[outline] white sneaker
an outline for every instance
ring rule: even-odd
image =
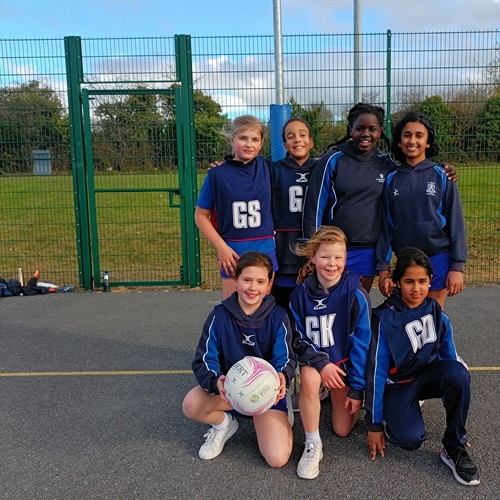
[[[323,457],[322,446],[321,442],[317,443],[311,442],[307,442],[304,451],[300,460],[298,464],[297,471],[297,475],[302,478],[307,479],[313,479],[317,477],[319,473],[319,462]]]
[[[218,456],[222,451],[226,442],[237,430],[239,426],[238,422],[233,416],[229,426],[219,430],[212,426],[204,436],[206,439],[205,443],[199,448],[199,457],[205,460],[212,459]]]

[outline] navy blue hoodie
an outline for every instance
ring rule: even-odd
[[[351,389],[349,396],[362,401],[365,382],[365,373],[369,342],[371,337],[370,322],[371,306],[369,296],[362,287],[358,276],[344,271],[339,282],[326,292],[322,288],[315,274],[308,276],[303,284],[293,291],[290,298],[290,306],[297,335],[294,341],[294,347],[301,365],[306,364],[315,368],[320,372],[330,361],[347,371],[348,384]]]
[[[437,359],[447,359],[458,360],[453,337],[453,331],[450,321],[436,301],[428,296],[419,307],[411,309],[402,301],[399,292],[394,292],[385,302],[373,310],[372,319],[372,337],[370,345],[366,374],[365,406],[367,427],[369,431],[383,431],[383,396],[386,385],[411,382],[414,377],[424,372],[429,363]]]
[[[456,183],[447,179],[444,169],[427,158],[413,167],[405,163],[400,166],[387,177],[384,196],[386,218],[376,248],[377,270],[388,270],[392,252],[396,253],[406,246],[412,246],[418,248],[430,256],[450,251],[450,271],[462,271],[467,257],[467,252],[465,226],[459,192]]]
[[[342,229],[347,237],[349,248],[374,248],[378,238],[383,218],[382,203],[382,194],[385,180],[389,172],[396,168],[395,163],[386,155],[381,153],[375,148],[364,156],[352,146],[351,141],[339,145],[320,159],[310,177],[305,199],[303,215],[303,229],[304,237],[309,238],[322,225],[334,225]]]
[[[292,331],[286,311],[275,304],[274,297],[268,296],[252,315],[246,315],[239,305],[236,291],[212,311],[205,322],[192,365],[193,370],[198,383],[201,387],[211,394],[218,394],[217,381],[220,376],[226,374],[232,365],[246,356],[255,356],[266,360],[279,372],[283,373],[288,384],[294,376],[297,363],[292,347]]]

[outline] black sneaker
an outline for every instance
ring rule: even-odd
[[[480,482],[478,469],[469,456],[465,448],[461,447],[455,447],[449,454],[444,447],[440,455],[440,456],[444,463],[450,467],[456,480],[463,485],[478,485]]]

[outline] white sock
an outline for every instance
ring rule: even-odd
[[[222,423],[217,425],[213,425],[214,428],[218,430],[224,429],[225,428],[229,426],[232,420],[232,416],[229,414],[225,412],[224,413],[224,419]]]
[[[320,443],[322,442],[320,437],[319,430],[319,429],[314,432],[310,433],[306,432],[305,434],[306,436],[306,442],[309,443],[309,442],[316,443]]]

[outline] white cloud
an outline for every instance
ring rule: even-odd
[[[360,0],[363,16],[363,32],[374,32],[390,30],[395,32],[408,31],[481,30],[498,29],[500,18],[500,1],[494,0]],[[314,0],[282,0],[282,13],[284,32],[289,33],[313,32],[348,33],[353,31],[353,0],[332,0],[328,1]],[[305,29],[300,30],[301,23]]]
[[[381,105],[386,101],[386,28],[390,27],[394,34],[392,39],[393,97],[406,88],[421,89],[429,95],[444,92],[472,82],[480,82],[482,69],[498,55],[499,32],[483,33],[448,32],[455,23],[463,30],[476,28],[461,23],[500,22],[500,1],[466,1],[414,0],[381,1],[363,0],[364,20],[364,34],[363,80],[364,90],[376,96]],[[353,100],[352,1],[283,0],[284,27],[295,21],[298,26],[313,26],[311,35],[284,35],[285,99],[293,95],[299,103],[306,105],[323,101],[338,114],[350,106]],[[208,36],[192,38],[194,82],[196,88],[213,97],[230,116],[247,112],[262,115],[275,100],[274,54],[272,36],[259,37]],[[117,81],[146,81],[172,79],[175,65],[173,37],[131,38],[121,40],[113,38],[96,39],[83,37],[84,71],[87,81],[100,80],[102,88],[129,87],[128,83],[116,84]],[[44,58],[37,58],[36,67],[30,67],[31,59],[18,58],[19,67],[2,73],[16,73],[22,81],[29,80],[29,74],[64,74],[63,39],[43,50],[57,50],[58,58],[46,60],[59,67],[42,68]],[[170,86],[168,82],[153,84],[157,87]],[[64,76],[62,81],[55,84],[56,88],[63,88]],[[20,52],[14,43],[14,53]]]
[[[392,38],[392,102],[396,102],[401,96],[413,92],[424,97],[438,94],[447,97],[473,83],[481,83],[482,72],[498,55],[495,33],[452,33],[444,32],[423,34],[405,33],[394,34]],[[308,105],[323,101],[332,111],[335,116],[339,116],[353,104],[353,67],[352,36],[334,35],[306,35],[298,37],[291,37],[287,40],[284,61],[285,98],[292,96],[301,104]],[[224,111],[231,115],[238,113],[266,114],[270,103],[275,102],[273,58],[263,46],[261,56],[238,57],[231,54],[216,58],[203,58],[202,54],[197,54],[194,68],[196,87],[223,105]],[[364,48],[362,82],[364,95],[369,94],[379,104],[385,105],[387,101],[386,46],[386,34],[364,36]]]

